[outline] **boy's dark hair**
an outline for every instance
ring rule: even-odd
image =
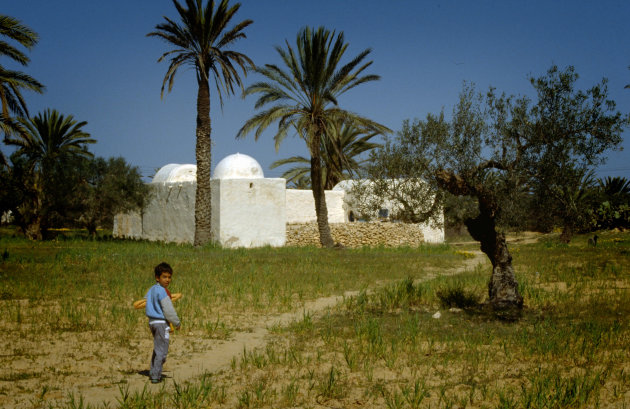
[[[161,263],[155,267],[154,271],[155,273],[155,277],[160,277],[163,272],[166,272],[172,275],[173,271],[170,265],[165,262]]]

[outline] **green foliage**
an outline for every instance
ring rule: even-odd
[[[254,22],[248,19],[238,23],[229,29],[227,27],[240,8],[240,2],[230,6],[228,0],[222,0],[214,10],[214,1],[207,1],[204,7],[202,0],[185,0],[185,8],[176,0],[172,0],[181,20],[180,24],[168,18],[162,23],[155,26],[156,31],[147,34],[148,37],[157,37],[176,48],[161,55],[157,62],[170,58],[170,63],[161,88],[162,96],[168,83],[168,93],[172,90],[176,74],[181,67],[188,66],[194,67],[200,85],[205,82],[206,87],[212,75],[222,105],[223,103],[223,92],[234,95],[234,86],[242,87],[242,81],[234,64],[241,68],[244,75],[249,66],[254,65],[248,56],[228,48],[237,40],[247,37],[243,30]]]
[[[337,122],[333,137],[323,139],[321,143],[321,155],[323,162],[322,168],[324,189],[330,190],[342,180],[347,179],[359,171],[361,163],[359,156],[382,145],[368,141],[378,134],[365,132],[351,124]],[[300,156],[275,161],[270,165],[270,169],[289,164],[297,165],[283,173],[282,177],[287,179],[287,183],[292,183],[297,188],[310,189],[310,159]]]
[[[142,209],[149,196],[149,186],[142,181],[138,168],[128,165],[122,157],[106,159],[96,158],[85,162],[81,173],[83,182],[80,186],[77,196],[79,211],[78,222],[86,228],[91,235],[95,236],[97,227],[112,228],[114,216],[119,213]]]
[[[70,176],[78,176],[69,171],[75,161],[92,156],[86,145],[97,142],[81,129],[88,123],[76,121],[72,115],[65,116],[54,110],[47,110],[30,119],[20,118],[19,121],[24,131],[16,135],[7,137],[5,142],[16,147],[11,175],[13,185],[22,183],[21,200],[14,209],[19,223],[29,238],[41,239],[55,217],[55,212],[65,212],[64,208],[70,201],[76,179],[69,179]]]
[[[1,104],[0,119],[0,131],[6,135],[19,133],[23,131],[19,123],[11,117],[12,114],[17,116],[28,117],[28,110],[22,94],[23,89],[41,93],[45,90],[42,84],[23,72],[5,69],[4,62],[0,60],[0,100]],[[0,14],[0,58],[6,57],[24,66],[28,65],[30,59],[24,52],[6,40],[10,40],[29,50],[35,46],[38,40],[38,34],[13,17]],[[0,151],[0,166],[6,165],[6,159]]]
[[[594,210],[592,213],[592,228],[599,229],[630,228],[630,180],[620,177],[609,177],[603,180],[599,180],[598,194],[599,206],[594,206]]]
[[[570,240],[574,231],[583,229],[587,222],[585,209],[593,207],[590,195],[594,182],[588,170],[606,161],[604,152],[609,149],[617,149],[621,140],[621,133],[628,124],[628,119],[615,110],[615,102],[609,99],[606,79],[584,91],[574,88],[579,77],[572,66],[563,71],[553,65],[544,77],[529,79],[537,92],[538,99],[536,105],[532,106],[525,121],[519,120],[518,126],[507,128],[514,133],[520,128],[526,130],[527,149],[523,149],[522,166],[530,169],[532,183],[541,195],[546,195],[556,204],[549,209],[560,220],[563,228],[562,238],[566,241]]]
[[[478,212],[476,199],[468,196],[457,196],[449,193],[445,193],[444,198],[444,213],[445,229],[453,231],[458,235],[462,233],[462,229],[465,229],[464,221],[468,218],[474,217]]]
[[[577,168],[570,170],[566,168],[563,182],[547,186],[536,184],[534,194],[536,198],[533,213],[538,216],[538,221],[551,226],[558,225],[564,227],[560,240],[569,242],[574,232],[583,232],[588,231],[592,228],[593,220],[593,209],[597,208],[599,196],[597,189],[593,171]]]
[[[599,205],[594,214],[595,218],[594,222],[597,229],[607,229],[622,228],[626,229],[630,228],[630,204],[626,203],[622,203],[614,207],[608,200]]]

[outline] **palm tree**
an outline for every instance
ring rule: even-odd
[[[322,178],[321,147],[323,139],[335,137],[334,130],[336,123],[340,121],[352,123],[371,132],[391,132],[388,128],[368,119],[340,108],[337,99],[345,92],[363,83],[380,79],[377,75],[361,75],[373,62],[362,63],[366,56],[370,53],[370,49],[366,49],[341,67],[340,62],[348,46],[341,31],[338,35],[322,27],[314,30],[308,27],[301,30],[296,37],[297,52],[286,41],[286,50],[278,46],[276,49],[286,66],[286,70],[271,64],[255,68],[256,72],[266,77],[267,82],[258,82],[246,88],[244,95],[261,94],[254,105],[258,109],[270,104],[274,105],[246,121],[236,136],[243,137],[255,129],[255,139],[274,122],[278,121],[278,128],[275,137],[276,149],[291,129],[295,128],[306,143],[311,157],[310,162],[311,178],[321,246],[330,247],[334,245],[329,225]]]
[[[146,35],[160,38],[176,48],[166,52],[159,58],[158,62],[170,57],[170,63],[163,81],[161,92],[162,98],[167,82],[169,93],[174,83],[176,73],[180,67],[188,65],[194,67],[198,85],[196,131],[196,148],[197,180],[195,212],[195,232],[194,245],[199,246],[211,241],[211,191],[210,182],[211,158],[210,81],[211,74],[222,106],[223,102],[222,92],[233,94],[235,85],[243,89],[237,66],[240,67],[245,75],[248,67],[254,63],[245,55],[228,48],[238,40],[247,36],[242,31],[254,21],[245,20],[228,29],[226,28],[240,7],[240,2],[230,7],[227,0],[222,0],[215,10],[214,1],[209,0],[204,8],[202,0],[186,0],[186,8],[176,0],[172,1],[181,19],[180,24],[164,16],[166,22],[155,26],[156,30]]]
[[[0,63],[0,102],[1,106],[0,119],[0,131],[6,135],[16,133],[21,131],[19,123],[12,118],[11,114],[19,116],[28,116],[28,111],[20,90],[26,89],[41,93],[44,89],[43,85],[31,77],[21,72],[7,69]],[[7,57],[25,67],[30,61],[27,55],[3,39],[5,38],[14,41],[29,50],[33,48],[38,40],[37,34],[29,28],[21,24],[17,19],[4,15],[0,15],[0,57]],[[0,151],[0,165],[6,165],[6,159]]]
[[[626,196],[630,195],[630,180],[624,177],[611,177],[609,176],[604,179],[599,179],[599,187],[607,197],[620,196]]]
[[[24,131],[17,134],[7,136],[6,143],[17,147],[16,155],[26,158],[26,172],[28,176],[28,185],[24,187],[28,192],[29,199],[23,204],[19,210],[24,221],[26,235],[32,239],[42,239],[42,222],[45,222],[45,201],[47,192],[46,177],[52,173],[52,169],[75,157],[92,157],[86,145],[97,142],[81,129],[88,122],[77,122],[72,115],[65,116],[54,110],[47,110],[30,119],[19,118],[19,122]]]
[[[587,223],[584,217],[588,217],[588,210],[592,208],[596,200],[595,193],[596,181],[594,175],[594,171],[586,168],[575,168],[566,172],[562,183],[558,183],[550,187],[550,194],[557,200],[561,207],[560,212],[562,223],[562,231],[559,239],[565,243],[569,243],[578,227]]]
[[[378,134],[377,132],[366,132],[353,125],[338,122],[333,130],[333,137],[322,139],[321,152],[323,164],[322,171],[322,178],[324,182],[324,189],[329,190],[342,180],[349,178],[358,171],[362,162],[357,160],[357,156],[382,145],[368,141]],[[303,183],[304,179],[310,180],[310,160],[302,156],[295,156],[275,161],[270,165],[271,169],[284,165],[296,165],[285,172],[282,177],[295,184]]]

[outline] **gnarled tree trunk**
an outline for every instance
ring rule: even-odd
[[[481,249],[491,261],[493,270],[488,286],[489,303],[495,310],[503,310],[520,309],[523,305],[523,299],[518,290],[518,285],[512,265],[512,258],[508,249],[504,234],[497,232],[496,227],[496,218],[499,207],[493,194],[481,186],[469,186],[462,177],[446,171],[439,171],[435,176],[441,187],[453,194],[473,196],[477,198],[480,214],[474,219],[469,218],[464,222],[473,239],[480,242]]]
[[[26,225],[25,229],[25,235],[28,239],[33,240],[42,241],[43,237],[41,226],[41,222],[42,220],[41,216],[36,216]]]
[[[497,232],[494,218],[490,212],[482,205],[482,199],[480,199],[480,214],[474,219],[467,219],[465,223],[471,236],[481,244],[481,250],[487,255],[491,262],[493,270],[488,286],[488,290],[489,302],[495,310],[505,310],[515,308],[522,308],[523,303],[523,299],[518,290],[518,285],[512,265],[512,258],[508,249],[504,234]]]

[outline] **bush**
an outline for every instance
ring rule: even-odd
[[[436,294],[443,308],[450,308],[454,307],[463,309],[472,308],[478,306],[481,297],[460,287],[449,288],[438,290]]]

